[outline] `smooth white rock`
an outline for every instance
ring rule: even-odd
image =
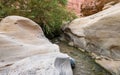
[[[0,75],[60,75],[59,73],[66,73],[61,75],[73,75],[72,72],[69,59],[67,55],[63,54],[59,51],[59,49],[58,45],[54,44],[51,43],[44,35],[42,30],[39,25],[34,22],[31,20],[27,18],[18,16],[9,16],[5,18],[0,22]],[[56,66],[53,64],[56,64],[56,61],[54,60],[60,61],[57,65],[63,65],[61,66],[57,66],[57,69]],[[61,56],[65,62],[61,62]]]

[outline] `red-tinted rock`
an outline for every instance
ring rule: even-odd
[[[80,15],[80,12],[81,2],[82,4],[81,0],[68,0],[68,6],[67,4],[68,9],[73,11],[78,15]]]
[[[81,8],[81,13],[85,16],[87,16],[98,12],[101,11],[104,6],[105,0],[101,0],[97,1],[98,0],[84,0],[82,4],[81,3],[81,7],[80,10]]]
[[[103,8],[105,4],[112,1],[117,2],[120,0],[68,0],[68,9],[72,10],[78,15],[86,16],[96,13],[100,11],[102,11]]]

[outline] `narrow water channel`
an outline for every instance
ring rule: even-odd
[[[84,53],[82,52],[78,49],[74,47],[69,46],[67,43],[68,42],[60,42],[60,41],[57,43],[60,47],[61,52],[66,53],[70,56],[76,60],[76,68],[74,70],[74,75],[112,75],[100,66],[94,62],[94,60],[87,54],[89,53]]]

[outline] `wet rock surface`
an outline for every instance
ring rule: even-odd
[[[97,64],[95,62],[89,55],[88,53],[81,52],[80,50],[74,47],[70,46],[69,46],[67,42],[59,42],[58,46],[59,44],[61,51],[61,52],[66,53],[71,56],[71,57],[75,59],[76,63],[76,66],[74,70],[73,68],[74,72],[73,70],[74,74],[75,75],[112,75],[103,68]]]

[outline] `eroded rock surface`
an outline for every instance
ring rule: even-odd
[[[66,36],[67,34],[67,36],[72,43],[73,41],[74,46],[76,46],[86,50],[86,51],[91,53],[95,56],[97,60],[95,61],[105,68],[114,75],[120,75],[120,63],[117,62],[120,62],[120,9],[120,3],[117,4],[108,9],[98,13],[90,16],[77,19],[73,21],[68,25],[66,25],[63,29]]]
[[[120,2],[120,0],[68,0],[68,9],[75,11],[75,12],[77,15],[86,16],[91,15],[103,10],[104,9],[106,9],[110,7],[119,2]]]
[[[0,22],[0,75],[72,75],[72,72],[69,59],[69,56],[65,54],[60,53],[59,48],[57,45],[51,43],[44,35],[41,28],[40,28],[38,24],[37,24],[31,20],[30,19],[18,16],[9,16],[5,18]],[[58,62],[59,61],[61,62]]]

